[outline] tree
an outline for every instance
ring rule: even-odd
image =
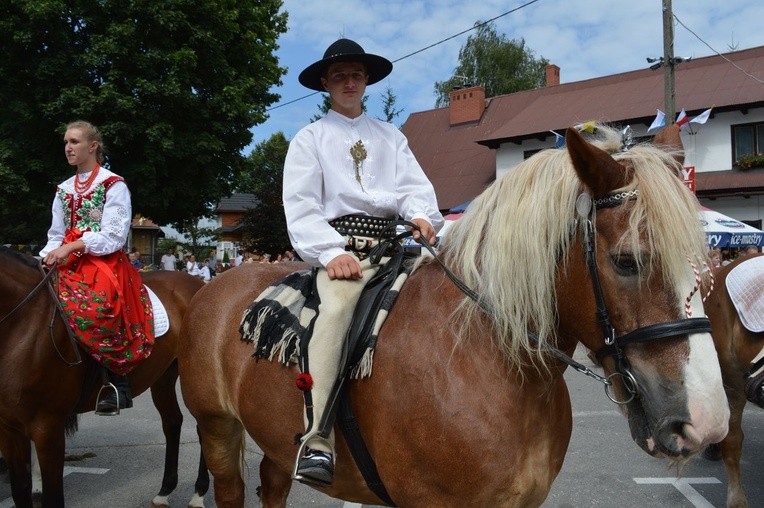
[[[390,123],[403,112],[403,109],[395,109],[397,98],[389,84],[386,88],[384,93],[380,94],[383,101],[383,112],[386,118],[380,119]]]
[[[246,158],[240,153],[251,141],[250,127],[266,121],[266,108],[280,97],[269,92],[285,72],[274,55],[277,37],[286,31],[287,13],[279,13],[282,0],[211,0],[159,2],[132,0],[17,0],[6,2],[0,25],[0,76],[0,174],[4,179],[4,193],[0,200],[0,239],[4,244],[41,241],[49,224],[54,186],[74,171],[65,162],[60,144],[66,122],[83,118],[101,127],[109,150],[108,165],[125,178],[131,190],[133,210],[160,223],[180,223],[209,213],[213,204],[232,190],[233,177],[240,171]]]
[[[470,36],[459,52],[459,63],[454,71],[453,76],[442,82],[436,82],[434,86],[436,98],[435,107],[439,108],[447,105],[449,101],[449,93],[456,87],[469,83],[483,86],[486,91],[486,96],[491,97],[545,86],[545,69],[549,62],[544,58],[535,59],[532,50],[526,48],[524,39],[510,40],[504,35],[499,36],[496,32],[493,23],[482,25],[478,21],[476,34]]]
[[[242,244],[246,249],[254,252],[276,254],[292,248],[288,236],[282,196],[284,164],[289,144],[282,132],[277,132],[267,140],[258,144],[249,156],[247,163],[247,171],[240,175],[240,191],[254,194],[258,200],[257,205],[246,212],[240,224],[244,231]]]

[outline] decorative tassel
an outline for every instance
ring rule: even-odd
[[[301,373],[296,377],[296,382],[297,388],[303,391],[307,391],[311,389],[313,385],[313,381],[312,376],[308,373]]]

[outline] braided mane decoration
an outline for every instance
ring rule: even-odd
[[[498,338],[498,345],[511,365],[521,366],[524,355],[529,354],[537,368],[549,368],[541,351],[544,344],[555,342],[556,311],[555,278],[557,270],[564,270],[572,240],[571,225],[575,217],[575,200],[583,190],[567,150],[549,149],[536,154],[510,170],[473,201],[461,219],[454,224],[444,239],[441,251],[446,264],[477,292],[492,311],[490,318]],[[616,191],[629,193],[638,188],[629,218],[629,225],[618,246],[622,252],[631,252],[639,264],[638,269],[647,277],[652,268],[661,266],[665,280],[677,288],[677,294],[688,294],[689,288],[681,287],[688,275],[688,257],[702,263],[707,259],[707,243],[697,217],[698,204],[696,199],[677,176],[680,166],[673,156],[677,154],[651,144],[640,144],[621,152],[621,132],[604,125],[596,125],[596,139],[589,142],[610,154],[633,176],[631,182]],[[480,309],[474,302],[464,298],[456,312],[455,322],[464,324],[459,331],[462,341],[477,331],[469,329]],[[646,249],[653,254],[645,261],[641,255],[640,234],[645,234]],[[540,347],[528,340],[527,329],[533,329],[540,338]]]

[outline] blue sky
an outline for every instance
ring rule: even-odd
[[[282,96],[269,112],[269,120],[253,129],[253,144],[244,151],[248,154],[255,145],[281,130],[289,140],[317,114],[322,98],[320,93],[281,107],[312,92],[298,84],[297,75],[308,65],[321,58],[326,47],[340,37],[350,38],[362,45],[366,52],[379,54],[393,61],[468,29],[477,21],[485,21],[515,9],[494,22],[496,31],[511,39],[523,38],[536,57],[543,57],[561,68],[561,82],[566,83],[649,67],[645,59],[663,55],[662,0],[538,0],[532,4],[527,0],[355,0],[285,0],[282,10],[289,12],[288,31],[279,38],[278,59],[289,70],[282,79],[283,85],[272,90]],[[701,57],[764,45],[764,2],[760,0],[673,0],[672,11],[682,24],[675,22],[674,56]],[[435,101],[434,82],[449,79],[458,62],[458,52],[472,31],[395,63],[393,73],[382,82],[367,88],[369,115],[382,118],[382,94],[389,85],[397,97],[397,108],[404,112],[393,122],[400,126],[411,113],[432,109]]]

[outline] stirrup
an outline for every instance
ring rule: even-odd
[[[110,382],[103,384],[98,393],[96,400],[96,405],[95,414],[101,416],[115,416],[120,414],[119,401],[119,392],[114,384]],[[108,410],[99,410],[99,403],[109,396],[109,392],[102,398],[102,394],[104,390],[113,390],[115,397],[116,403],[116,407],[112,409]]]
[[[293,469],[292,479],[295,480],[312,484],[316,484],[310,479],[304,477],[298,473],[299,460],[303,457],[304,452],[310,441],[319,441],[324,443],[328,448],[333,450],[331,443],[328,439],[320,435],[317,430],[315,430],[303,436],[298,450],[297,455]],[[332,460],[336,461],[336,454],[331,452]]]

